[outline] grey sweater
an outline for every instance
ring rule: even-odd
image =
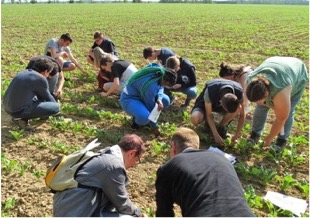
[[[105,216],[107,212],[114,208],[115,208],[118,213],[136,216],[140,216],[141,212],[139,208],[135,207],[129,198],[129,196],[125,186],[127,182],[126,169],[125,171],[121,150],[118,145],[114,145],[99,156],[93,158],[80,169],[75,178],[79,183],[85,186],[95,187],[98,189],[82,188],[75,188],[56,193],[54,197],[54,216],[61,217],[67,216],[76,217]]]

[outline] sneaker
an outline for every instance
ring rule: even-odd
[[[12,122],[16,125],[19,126],[20,129],[27,131],[31,131],[33,130],[31,126],[30,125],[28,120],[26,120],[19,118],[12,118]]]
[[[131,127],[133,129],[137,129],[135,130],[139,129],[139,125],[134,121],[134,118],[132,118],[132,122]]]
[[[261,136],[256,133],[252,131],[250,136],[247,140],[247,142],[254,145],[255,144],[257,144],[260,138],[260,137]]]
[[[227,131],[227,127],[225,126],[219,126],[218,125],[217,130],[220,136],[224,139],[228,138]]]
[[[154,128],[153,132],[155,136],[156,137],[160,136],[161,133],[158,127]]]
[[[272,146],[273,148],[278,151],[282,151],[285,147],[287,142],[287,140],[279,138],[278,137],[276,141]]]

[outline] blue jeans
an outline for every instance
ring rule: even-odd
[[[56,114],[59,113],[60,109],[60,105],[56,102],[46,102],[34,101],[33,104],[23,111],[21,113],[12,115],[15,118],[30,119],[39,118],[43,118],[51,116]]]
[[[47,78],[48,83],[49,87],[49,91],[53,94],[55,94],[54,92],[56,91],[56,87],[58,82],[59,77],[59,73],[58,73],[53,76],[49,78]]]
[[[254,113],[252,127],[252,132],[254,132],[259,135],[261,135],[263,131],[267,118],[268,113],[270,108],[267,107],[263,105],[259,105],[257,104],[255,108]],[[284,128],[284,134],[281,134],[281,131],[278,135],[278,138],[281,139],[287,140],[290,134],[294,120],[294,116],[295,108],[297,104],[300,100],[301,96],[294,99],[291,99],[291,109],[288,117],[285,123]]]
[[[197,87],[195,86],[191,86],[193,87],[182,87],[178,89],[172,90],[174,89],[167,90],[169,94],[169,92],[180,92],[186,95],[188,100],[191,100],[196,98],[197,96]],[[165,90],[166,92],[166,89]]]
[[[157,123],[152,122],[148,119],[149,113],[150,115],[151,110],[149,110],[141,99],[129,98],[127,96],[124,92],[122,92],[121,97],[121,106],[125,112],[134,117],[134,119],[135,123],[141,126],[144,126],[150,123],[150,126],[153,128],[157,127]],[[168,107],[170,104],[170,100],[168,96],[164,94],[162,100],[162,102],[164,106],[164,108]]]

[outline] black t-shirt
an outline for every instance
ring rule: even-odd
[[[117,78],[115,77],[121,78],[123,74],[131,63],[129,61],[123,60],[118,60],[114,61],[112,66],[111,69],[112,70],[111,74],[113,78]]]
[[[94,42],[94,43],[92,47],[92,49],[96,48],[98,45],[104,52],[108,53],[111,53],[116,56],[118,56],[118,54],[116,50],[116,48],[114,44],[110,39],[106,38],[105,38],[100,45],[99,45]]]

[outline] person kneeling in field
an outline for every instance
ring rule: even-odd
[[[155,184],[156,190],[156,202],[157,208],[156,213],[156,217],[175,217],[174,209],[174,202],[180,206],[183,217],[253,217],[254,215],[247,204],[244,192],[238,177],[232,165],[223,155],[206,150],[199,150],[199,137],[196,132],[188,128],[178,128],[170,141],[170,155],[171,159],[157,169],[157,176]]]
[[[69,33],[65,33],[64,35],[63,33],[59,39],[55,38],[50,39],[46,45],[44,53],[45,55],[50,56],[56,59],[62,67],[64,72],[65,71],[73,71],[77,67],[83,74],[87,74],[87,72],[83,70],[79,63],[78,62],[73,55],[69,46],[73,41],[73,39]],[[66,61],[67,58],[71,59],[69,60],[71,61]]]
[[[54,66],[53,69],[47,78],[50,92],[56,100],[61,98],[63,92],[64,78],[62,68],[56,59],[49,56],[44,55],[40,55],[40,56],[33,57],[29,62],[26,68],[26,69],[30,69],[32,68],[35,61],[41,58],[45,58],[49,60],[53,63]]]
[[[151,62],[152,62],[156,60],[163,66],[165,66],[168,58],[175,55],[175,54],[172,50],[168,48],[164,48],[154,49],[151,47],[146,47],[148,48],[144,48],[143,53],[143,57],[147,60]]]
[[[121,106],[126,113],[130,114],[133,118],[132,128],[136,129],[140,126],[144,126],[149,124],[153,130],[156,137],[160,135],[160,131],[158,127],[157,120],[150,119],[150,115],[152,110],[158,106],[157,111],[160,111],[166,108],[170,105],[170,100],[168,96],[164,92],[164,86],[174,86],[176,79],[176,73],[172,69],[160,67],[147,67],[143,68],[134,74],[129,80],[127,85],[121,94],[120,99]]]
[[[101,58],[100,63],[100,68],[103,73],[108,76],[106,77],[108,78],[112,78],[114,82],[106,82],[103,86],[103,88],[105,92],[101,92],[100,95],[106,97],[112,94],[120,95],[127,83],[130,78],[137,70],[135,66],[133,64],[126,60],[114,60],[112,56],[110,55],[106,55]]]
[[[125,215],[140,217],[144,216],[139,208],[134,205],[129,198],[129,195],[126,189],[128,181],[126,170],[132,167],[138,162],[145,151],[145,146],[143,140],[138,136],[134,134],[128,134],[123,137],[118,144],[105,148],[100,155],[92,158],[77,171],[75,179],[78,183],[78,187],[67,189],[63,191],[54,193],[53,214],[56,217],[113,217]]]
[[[87,62],[91,64],[96,66],[95,59],[95,48],[99,48],[104,52],[113,56],[114,59],[118,59],[118,53],[117,53],[115,44],[108,38],[104,36],[102,32],[98,31],[96,31],[93,37],[95,41],[90,50],[87,57]]]
[[[224,146],[225,144],[224,139],[228,137],[227,133],[228,125],[233,119],[239,115],[237,129],[234,136],[232,138],[232,144],[241,137],[241,131],[243,127],[245,120],[243,102],[243,90],[240,84],[234,81],[223,79],[215,79],[207,82],[205,87],[196,100],[196,101],[191,113],[191,121],[195,126],[202,122],[206,120],[206,124],[210,128],[216,143],[219,145]],[[224,115],[218,126],[216,126],[212,112],[215,112]]]
[[[180,106],[183,107],[188,107],[190,103],[191,100],[196,98],[197,96],[196,78],[195,67],[190,61],[184,58],[175,56],[172,56],[167,59],[166,66],[168,68],[174,69],[176,71],[177,77],[176,83],[174,86],[170,87],[165,87],[165,92],[170,98],[172,104],[175,98],[172,93],[173,92],[180,92],[185,94],[186,98],[185,102]]]
[[[282,57],[276,56],[267,59],[248,76],[246,94],[249,100],[250,101],[256,103],[253,119],[252,130],[250,137],[248,138],[248,142],[253,143],[257,143],[263,131],[267,116],[270,108],[274,110],[275,117],[269,134],[265,137],[263,146],[270,146],[274,138],[277,137],[275,144],[271,146],[280,151],[284,149],[291,131],[294,120],[295,107],[302,97],[306,86],[308,83],[308,74],[306,65],[299,59],[291,57]]]
[[[94,57],[93,60],[94,65],[98,70],[97,78],[98,84],[98,86],[97,91],[101,92],[105,90],[103,88],[106,82],[113,82],[114,79],[113,79],[112,75],[107,73],[106,71],[101,69],[100,64],[101,59],[105,57],[110,55],[102,50],[100,47],[95,47],[93,50]],[[114,56],[111,57],[114,58]],[[117,60],[116,58],[115,60]]]
[[[47,78],[54,67],[53,63],[47,59],[41,58],[34,62],[31,68],[22,71],[15,76],[9,85],[4,95],[3,99],[3,103],[5,111],[12,116],[12,121],[16,124],[21,128],[25,130],[32,130],[29,124],[29,119],[40,118],[45,118],[54,115],[58,114],[60,110],[60,106],[51,94],[49,88]]]

